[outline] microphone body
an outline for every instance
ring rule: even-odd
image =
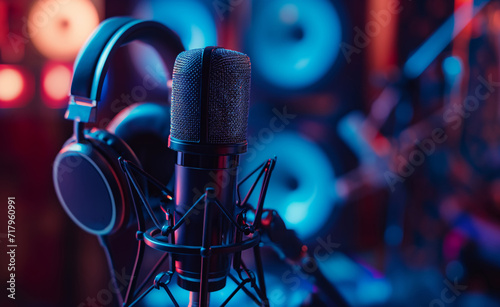
[[[236,199],[236,188],[238,168],[237,164],[238,156],[227,156],[219,159],[197,155],[178,153],[178,159],[175,169],[175,196],[176,212],[181,215],[185,215],[188,209],[202,196],[207,188],[213,188],[214,196],[218,201],[233,217]],[[176,244],[191,246],[202,246],[202,240],[204,229],[204,203],[203,198],[194,211],[187,219],[185,224],[176,231]],[[200,256],[176,256],[176,270],[179,275],[178,284],[183,288],[190,291],[199,291],[200,283],[201,261]],[[210,214],[212,235],[209,243],[213,246],[231,244],[234,240],[234,228],[223,214],[218,207],[212,206]],[[230,266],[231,259],[229,255],[210,256],[208,280],[208,291],[216,291],[222,289],[225,285]]]
[[[226,245],[234,242],[235,232],[234,227],[218,206],[211,204],[207,212],[208,222],[205,217],[205,202],[203,196],[208,187],[213,192],[209,199],[214,199],[234,218],[239,155],[247,151],[247,141],[248,109],[250,89],[250,59],[245,55],[238,52],[215,47],[190,50],[179,54],[174,67],[172,89],[171,124],[169,147],[177,152],[177,162],[175,168],[175,200],[177,219],[185,215],[198,200],[198,204],[175,233],[175,244],[199,247],[209,242],[210,246]],[[202,257],[197,255],[175,255],[175,266],[179,286],[189,291],[196,292],[200,291],[200,277],[202,273]],[[208,257],[208,292],[221,290],[225,285],[231,262],[231,254],[219,254]],[[208,233],[205,225],[210,225]],[[203,240],[209,234],[208,241]]]

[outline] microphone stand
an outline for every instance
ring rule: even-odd
[[[143,212],[135,197],[133,203],[138,223],[138,229],[136,236],[138,243],[137,253],[131,277],[123,303],[124,307],[134,306],[153,290],[162,288],[167,294],[174,306],[180,306],[169,288],[174,273],[176,255],[201,255],[200,292],[190,292],[190,306],[196,306],[205,307],[209,306],[208,276],[210,256],[221,254],[233,254],[233,261],[232,268],[237,275],[228,272],[228,276],[237,286],[220,306],[226,306],[235,295],[241,290],[258,306],[266,307],[270,305],[267,296],[262,259],[259,245],[262,241],[262,236],[273,239],[284,231],[296,233],[287,229],[282,219],[276,214],[268,215],[263,219],[263,214],[271,210],[264,210],[264,202],[272,173],[277,160],[275,156],[263,163],[237,184],[237,194],[238,200],[236,206],[239,211],[234,218],[214,196],[214,188],[207,188],[202,196],[176,221],[176,215],[162,205],[161,207],[165,215],[165,220],[160,222],[155,215],[136,177],[138,174],[162,192],[162,203],[165,204],[172,200],[174,196],[163,184],[130,161],[120,158],[119,162],[122,170],[126,176],[129,188],[138,198],[155,225],[151,229],[146,229]],[[204,214],[202,246],[192,246],[175,244],[175,232],[203,202]],[[211,216],[216,206],[235,228],[235,243],[211,246],[210,241],[212,229],[211,224]],[[146,246],[164,252],[162,256],[138,286],[138,278]],[[314,274],[318,288],[322,290],[339,306],[348,306],[335,288],[328,281],[318,269]],[[248,268],[241,256],[241,252],[252,248],[256,266],[256,274]],[[242,201],[240,191],[240,185],[258,172],[258,176]],[[256,209],[249,205],[248,200],[262,178],[262,183]],[[151,283],[151,278],[168,257],[170,261],[169,270],[158,274]],[[251,210],[256,214],[251,224],[245,214]],[[273,242],[285,250],[289,250],[289,245]],[[301,242],[295,235],[292,242]],[[267,220],[270,216],[274,217],[272,224]],[[275,228],[268,228],[271,224]],[[143,290],[148,283],[148,288]]]
[[[144,217],[141,208],[134,200],[133,204],[137,215],[138,223],[138,229],[136,237],[139,242],[137,254],[130,282],[124,299],[123,306],[134,306],[154,289],[161,288],[166,291],[174,306],[179,306],[168,286],[174,273],[175,261],[175,256],[180,254],[201,256],[200,291],[190,293],[190,301],[192,306],[200,306],[204,307],[209,305],[208,277],[209,269],[208,263],[212,255],[223,254],[233,254],[233,269],[237,274],[238,278],[229,272],[228,276],[237,286],[221,306],[226,306],[240,289],[259,306],[269,306],[269,301],[267,297],[263,268],[259,245],[261,241],[260,219],[262,215],[264,201],[272,172],[276,162],[276,158],[268,160],[257,168],[238,185],[238,206],[242,210],[233,218],[214,196],[214,188],[207,188],[205,192],[178,221],[174,221],[176,216],[162,206],[165,216],[165,221],[161,222],[157,219],[135,175],[140,175],[160,190],[164,198],[163,203],[173,200],[173,193],[165,188],[163,184],[130,161],[120,158],[119,162],[122,170],[126,176],[130,190],[139,198],[155,226],[146,230]],[[204,206],[204,229],[202,246],[191,246],[175,244],[175,232],[203,202]],[[236,236],[235,243],[216,246],[210,246],[211,231],[211,216],[216,206],[235,228]],[[140,285],[136,286],[138,279],[138,272],[142,262],[145,245],[165,253],[149,273]],[[249,224],[246,219],[247,203],[258,182],[263,177],[261,191],[253,223]],[[241,252],[250,248],[254,249],[257,277],[247,267],[241,256]],[[242,202],[239,190],[239,185],[260,170],[260,173]],[[170,259],[170,270],[157,274],[153,282],[146,290],[142,291],[149,282],[150,278],[167,257]]]

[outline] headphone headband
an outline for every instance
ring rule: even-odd
[[[172,71],[176,56],[185,49],[178,36],[163,24],[153,21],[141,21],[126,17],[114,17],[102,22],[89,39],[78,55],[75,64],[68,108],[65,115],[67,119],[76,120],[80,122],[95,122],[96,118],[97,103],[101,98],[101,93],[104,80],[111,59],[118,48],[135,40],[141,41],[153,47],[159,54],[165,66]]]

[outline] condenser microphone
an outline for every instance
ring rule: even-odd
[[[203,194],[207,191],[214,191],[212,195],[233,219],[235,210],[239,155],[247,151],[247,133],[251,70],[250,59],[244,54],[234,51],[216,47],[209,47],[202,49],[195,49],[180,53],[175,62],[173,73],[171,108],[171,126],[169,140],[169,147],[178,153],[175,168],[175,193],[176,219],[180,218],[199,200],[199,204],[175,233],[175,244],[190,246],[202,246],[204,233],[204,205]],[[175,269],[178,274],[177,282],[179,286],[195,294],[200,291],[201,255],[175,255]],[[211,228],[210,245],[217,246],[234,243],[235,229],[218,206],[211,206],[210,221]],[[228,253],[209,256],[208,275],[208,291],[212,292],[224,288],[230,268],[231,258]]]

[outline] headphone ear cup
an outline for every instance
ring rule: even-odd
[[[69,139],[54,161],[53,178],[57,195],[65,211],[78,226],[90,233],[96,235],[106,235],[113,234],[128,222],[131,208],[132,196],[128,188],[125,176],[121,170],[118,159],[121,156],[140,165],[138,160],[128,146],[119,138],[104,130],[95,129],[85,133],[85,142],[78,143],[74,138]]]
[[[106,158],[96,147],[96,141],[86,136],[86,141],[79,143],[73,141],[66,145],[57,156],[54,163],[53,178],[57,195],[65,211],[78,226],[88,232],[95,235],[107,235],[115,232],[123,223],[125,210],[124,206],[125,202],[122,187],[117,179],[119,175]]]
[[[121,111],[107,126],[107,130],[120,138],[129,145],[138,158],[144,170],[151,175],[167,186],[172,182],[175,167],[176,157],[176,153],[168,148],[168,138],[170,130],[170,107],[164,104],[150,103],[138,103],[130,106]]]

